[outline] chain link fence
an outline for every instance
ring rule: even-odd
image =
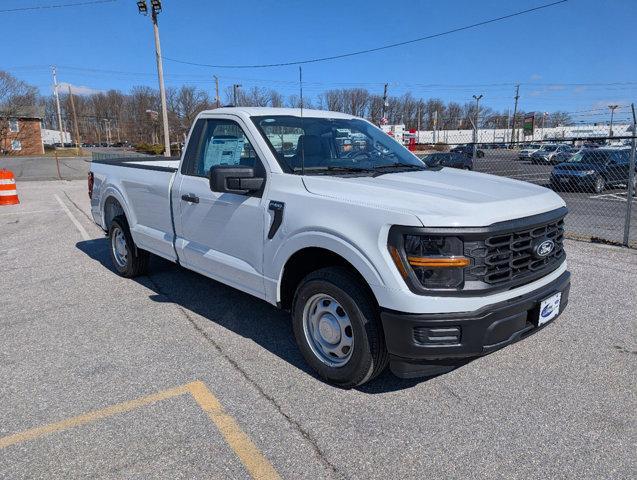
[[[634,122],[611,125],[585,125],[538,129],[526,122],[517,129],[497,129],[422,131],[412,133],[412,149],[428,163],[434,163],[526,181],[552,189],[564,199],[570,212],[566,219],[566,232],[569,237],[591,241],[624,245],[637,248],[637,214]]]

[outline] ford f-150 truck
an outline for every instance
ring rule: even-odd
[[[367,120],[339,113],[313,110],[228,107],[200,113],[193,125],[181,160],[127,158],[93,161],[88,177],[93,220],[107,232],[114,268],[125,278],[145,274],[152,253],[291,312],[294,336],[304,357],[323,379],[346,388],[359,385],[377,376],[388,364],[395,375],[405,378],[439,374],[528,336],[556,318],[567,305],[570,282],[563,244],[565,203],[550,189],[511,179],[437,166],[429,166]]]

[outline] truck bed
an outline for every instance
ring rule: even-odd
[[[175,260],[173,245],[174,232],[172,222],[172,207],[170,186],[174,175],[178,169],[179,159],[156,156],[132,156],[118,158],[96,159],[92,161],[91,170],[94,176],[93,196],[91,201],[92,217],[102,228],[107,229],[110,218],[121,213],[125,214],[129,223],[131,234],[136,244],[141,248],[168,259]],[[109,196],[121,206],[121,208],[105,202]]]

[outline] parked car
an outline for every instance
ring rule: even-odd
[[[450,152],[460,154],[471,157],[473,156],[473,144],[467,144],[463,145],[459,145],[451,149]],[[484,158],[484,151],[480,147],[476,147],[476,158]]]
[[[541,149],[543,145],[539,144],[530,144],[523,147],[520,151],[517,157],[521,160],[529,160],[532,154]]]
[[[537,185],[501,177],[429,166],[367,120],[336,112],[313,110],[237,107],[200,112],[192,127],[181,160],[137,157],[92,161],[87,184],[93,220],[108,233],[108,248],[115,271],[126,278],[145,274],[152,253],[291,312],[292,330],[302,356],[322,378],[345,388],[363,384],[381,373],[386,365],[402,378],[439,374],[528,336],[556,318],[567,304],[570,282],[563,245],[564,201],[555,192]],[[345,130],[365,138],[365,149],[338,150],[336,130]],[[282,150],[281,134],[296,147],[292,155]]]
[[[456,168],[468,170],[473,170],[473,162],[472,157],[457,153],[451,152],[447,153],[443,152],[429,154],[423,157],[423,161],[429,166],[434,167],[438,166]]]
[[[553,169],[550,180],[552,188],[557,191],[568,189],[593,191],[601,194],[608,186],[627,185],[629,181],[630,167],[630,149],[603,147],[595,149],[583,150],[574,155],[569,161],[558,164]],[[633,175],[633,192],[635,192],[635,179],[637,175]]]
[[[567,145],[557,144],[547,144],[542,146],[542,148],[532,153],[530,159],[533,164],[556,164],[568,160],[574,153],[571,147]]]

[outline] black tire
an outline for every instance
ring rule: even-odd
[[[595,179],[593,184],[593,188],[594,192],[598,194],[602,193],[605,189],[606,188],[606,184],[605,180],[602,176],[598,175]]]
[[[381,373],[388,364],[388,356],[378,308],[374,300],[355,275],[347,269],[340,267],[327,267],[308,274],[300,283],[295,294],[292,309],[293,330],[297,344],[307,363],[325,380],[344,388],[351,388],[367,382]],[[337,367],[328,365],[314,351],[304,329],[304,316],[306,305],[319,295],[327,295],[340,304],[351,322],[353,345],[351,355],[345,364]]]
[[[109,251],[113,265],[118,274],[127,278],[131,278],[147,274],[150,255],[147,251],[137,248],[132,238],[127,220],[124,216],[117,216],[112,221],[110,225],[108,234],[109,242]],[[115,245],[116,241],[116,235],[119,239],[119,232],[121,232],[125,241],[126,255],[124,259],[120,254],[119,259]]]

